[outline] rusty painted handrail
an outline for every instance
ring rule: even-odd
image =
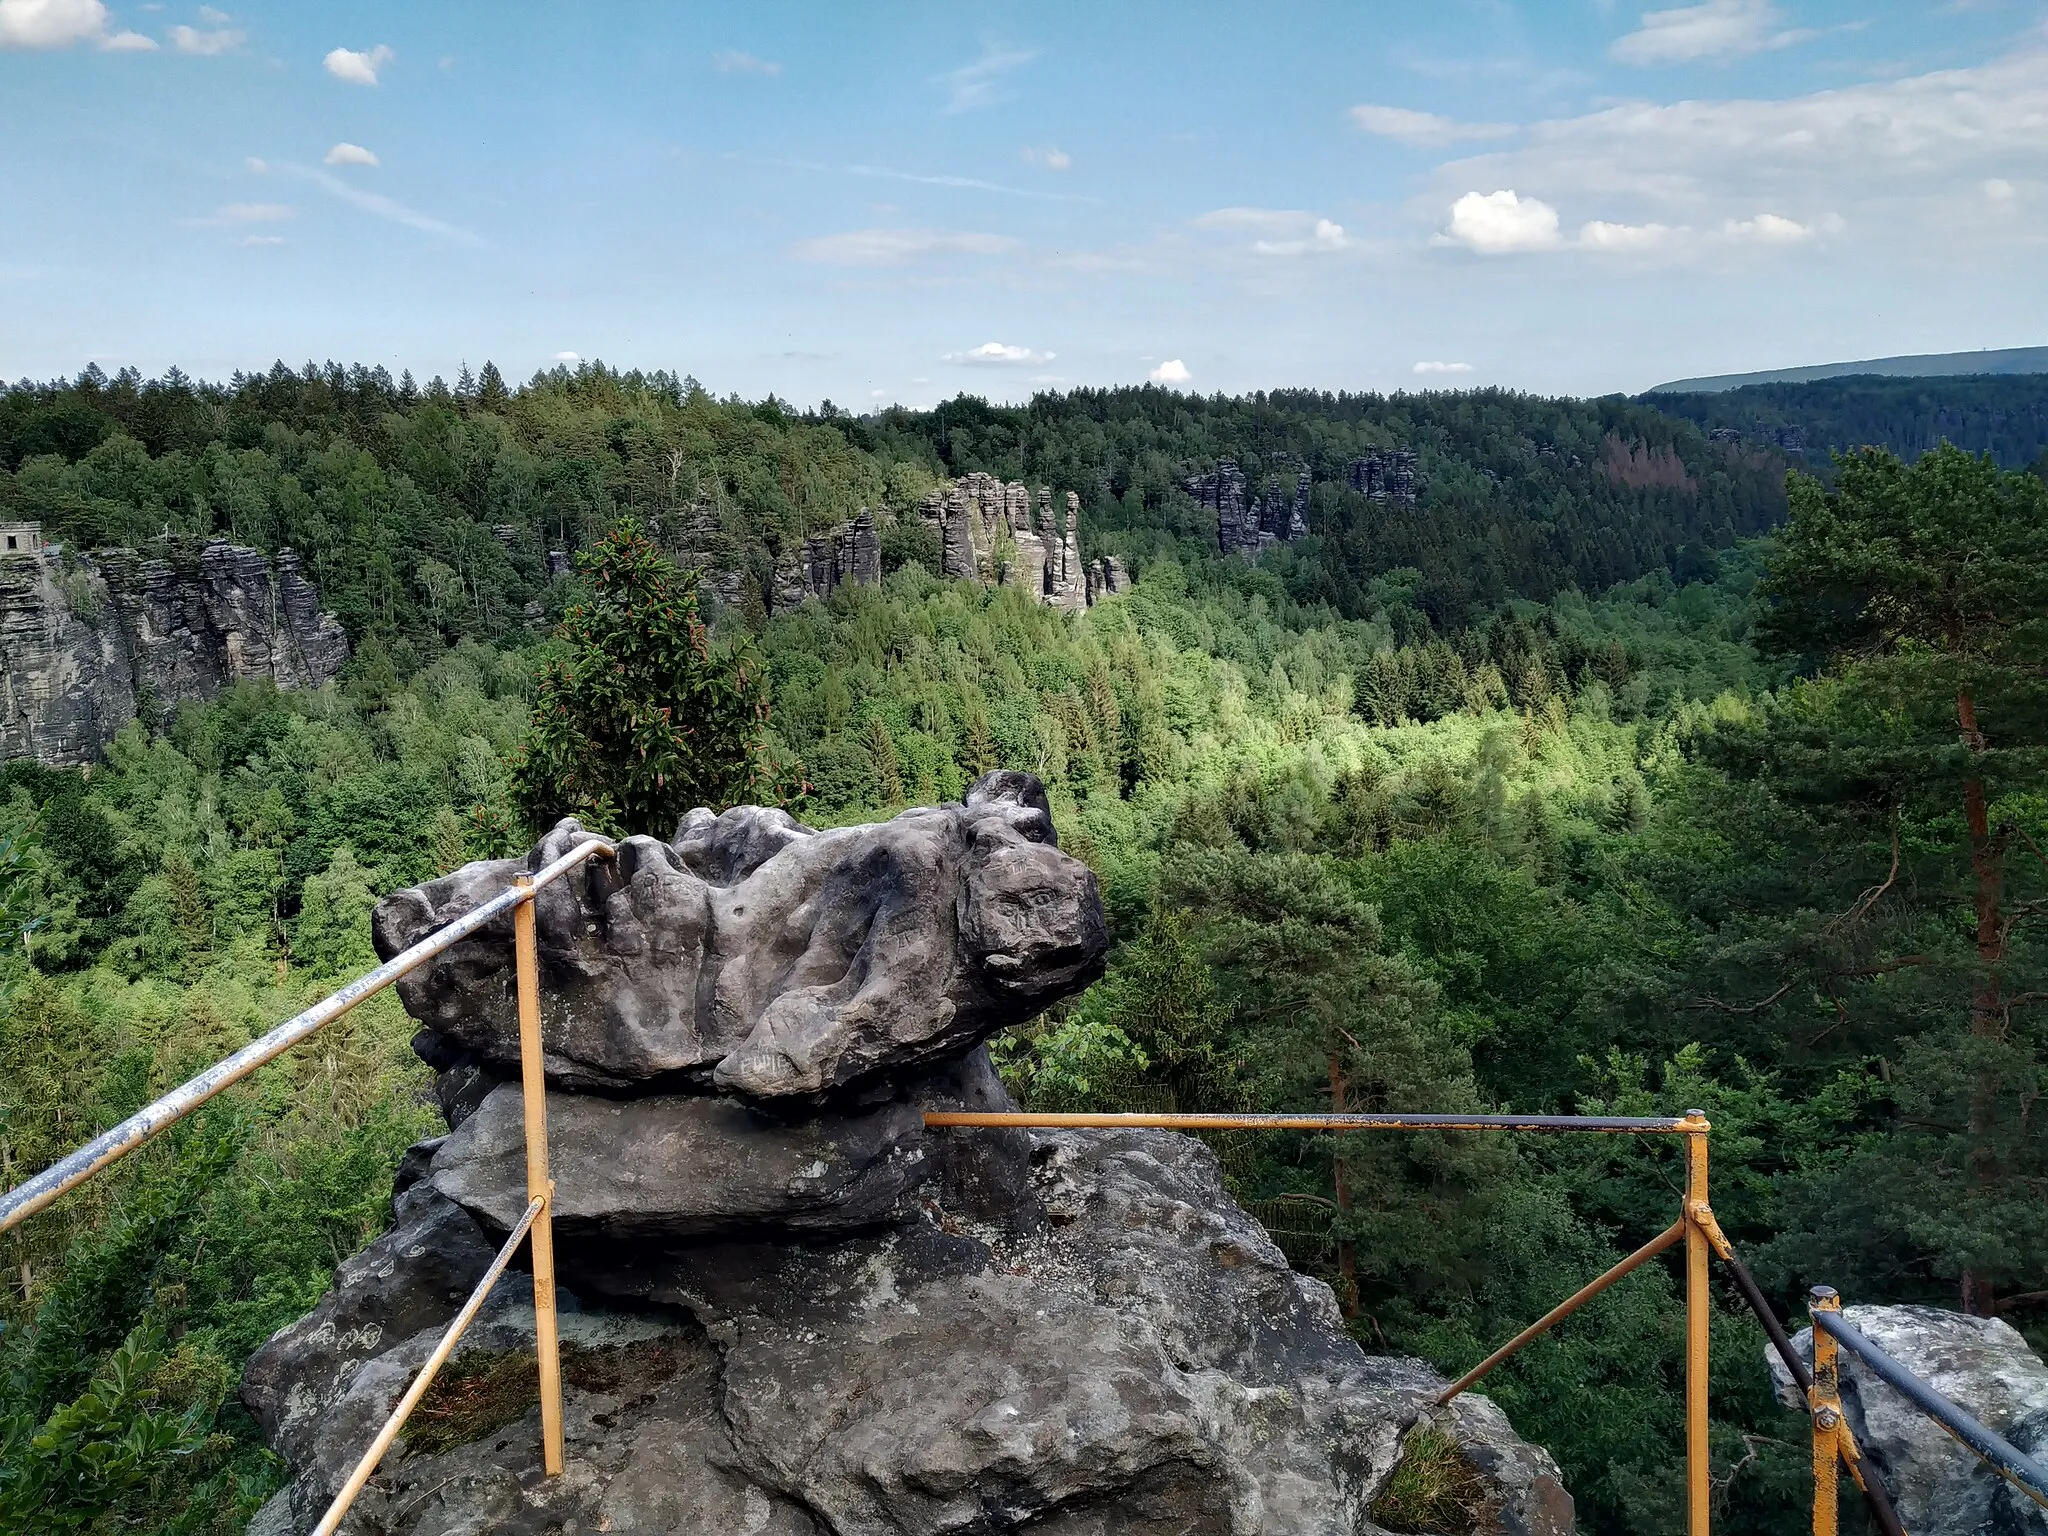
[[[313,1006],[278,1026],[0,1197],[0,1233],[8,1230],[139,1147],[223,1091],[431,959],[530,899],[532,893],[598,854],[611,855],[615,846],[608,840],[594,836],[567,853]]]
[[[1370,1113],[1067,1113],[932,1111],[922,1116],[927,1127],[1141,1129],[1204,1130],[1362,1131],[1491,1130],[1564,1133],[1576,1132],[1689,1135],[1701,1128],[1690,1118]]]
[[[1708,1203],[1708,1119],[1694,1108],[1681,1117],[1652,1117],[1363,1113],[1058,1113],[933,1110],[922,1115],[927,1128],[1270,1130],[1306,1132],[1409,1131],[1506,1131],[1686,1136],[1686,1177],[1679,1218],[1672,1227],[1526,1328],[1453,1385],[1438,1400],[1446,1403],[1497,1365],[1636,1267],[1682,1241],[1686,1248],[1686,1363],[1687,1503],[1689,1536],[1710,1536],[1711,1492],[1708,1434],[1709,1254],[1733,1255]]]
[[[545,1198],[537,1197],[531,1200],[492,1262],[381,1429],[327,1509],[311,1536],[333,1536],[339,1525],[473,1320],[517,1249],[545,1207]]]

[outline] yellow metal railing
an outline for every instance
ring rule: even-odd
[[[1686,1249],[1686,1378],[1685,1393],[1688,1536],[1709,1536],[1711,1521],[1708,1397],[1710,1298],[1708,1289],[1710,1253],[1735,1261],[1708,1202],[1708,1119],[1694,1109],[1682,1118],[1409,1114],[1220,1114],[932,1112],[923,1116],[927,1127],[1106,1128],[1193,1130],[1275,1130],[1309,1132],[1511,1131],[1541,1133],[1589,1133],[1685,1137],[1686,1175],[1679,1216],[1673,1226],[1551,1310],[1454,1382],[1438,1399],[1445,1404],[1609,1286],[1660,1253],[1683,1242]]]
[[[554,1188],[549,1171],[534,902],[537,892],[596,856],[611,856],[616,848],[606,839],[591,837],[532,875],[519,875],[507,890],[449,923],[359,979],[280,1025],[0,1198],[0,1232],[6,1231],[120,1160],[236,1082],[509,911],[513,923],[529,1204],[480,1280],[326,1511],[313,1536],[332,1536],[475,1317],[522,1242],[530,1239],[545,1473],[554,1477],[564,1470],[564,1445],[551,1213]]]

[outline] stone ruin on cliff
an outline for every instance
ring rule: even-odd
[[[693,811],[669,842],[640,836],[541,893],[536,908],[564,1353],[567,1472],[541,1476],[529,1276],[506,1279],[449,1368],[468,1387],[426,1404],[342,1528],[350,1535],[746,1533],[750,1536],[1252,1536],[1367,1536],[1373,1504],[1419,1424],[1452,1435],[1485,1487],[1493,1530],[1563,1536],[1573,1517],[1553,1464],[1481,1396],[1433,1407],[1442,1379],[1417,1360],[1367,1356],[1345,1331],[1330,1289],[1298,1273],[1224,1189],[1214,1155],[1196,1139],[1153,1131],[928,1130],[924,1110],[1010,1108],[984,1042],[1097,978],[1109,943],[1094,875],[1059,849],[1043,789],[1028,774],[996,772],[954,804],[911,810],[887,822],[815,833],[776,810]],[[406,1154],[390,1232],[341,1266],[330,1294],[253,1356],[240,1390],[294,1478],[251,1527],[260,1536],[308,1530],[526,1205],[510,932],[502,920],[399,983],[450,1130]],[[387,957],[586,836],[566,821],[529,858],[475,864],[378,906],[374,938]]]
[[[26,757],[50,767],[91,764],[144,704],[159,712],[211,697],[239,680],[262,679],[286,689],[316,687],[337,677],[350,652],[345,632],[302,574],[297,555],[286,549],[273,558],[222,539],[159,540],[148,555],[117,548],[75,554],[42,539],[39,524],[0,525],[0,578],[0,757]]]

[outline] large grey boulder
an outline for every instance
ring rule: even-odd
[[[1839,1351],[1842,1402],[1850,1427],[1883,1476],[1904,1527],[1915,1536],[2011,1536],[2048,1530],[2040,1511],[1848,1351]],[[2029,1449],[2021,1440],[2048,1438],[2048,1369],[2016,1330],[2003,1321],[1923,1306],[1850,1305],[1843,1308],[1843,1318],[1939,1393],[1996,1432]],[[1803,1412],[1807,1405],[1774,1351],[1765,1352],[1780,1401]],[[1794,1347],[1811,1362],[1811,1328],[1796,1333]]]
[[[612,860],[593,860],[536,898],[546,1068],[552,1082],[574,1089],[626,1090],[665,1084],[736,1093],[760,1100],[824,1095],[873,1083],[886,1074],[957,1056],[1099,976],[1109,944],[1095,878],[1085,865],[1059,852],[1043,790],[1028,774],[991,773],[960,804],[908,811],[888,822],[813,833],[778,811],[741,807],[716,817],[694,812],[671,842],[629,837]],[[518,1059],[509,916],[398,983],[406,1008],[437,1034],[509,1077]],[[378,951],[387,958],[584,840],[583,828],[566,820],[526,859],[475,863],[430,884],[386,898],[373,915]]]
[[[692,813],[669,844],[641,837],[540,900],[549,1137],[562,1332],[568,1466],[559,1479],[540,1472],[530,1278],[508,1274],[456,1351],[445,1397],[430,1396],[343,1528],[351,1536],[735,1531],[761,1536],[1372,1536],[1372,1505],[1425,1421],[1453,1436],[1487,1491],[1489,1529],[1505,1536],[1567,1536],[1573,1509],[1552,1462],[1480,1396],[1434,1406],[1444,1381],[1420,1361],[1366,1356],[1346,1331],[1329,1287],[1299,1274],[1227,1191],[1207,1146],[1173,1134],[925,1128],[927,1109],[1012,1109],[983,1037],[1082,987],[1100,970],[1106,939],[1093,876],[1056,850],[1043,791],[1028,775],[995,774],[957,804],[824,834],[760,808]],[[419,1368],[527,1201],[522,1088],[515,1080],[508,935],[486,934],[415,975],[405,991],[450,1129],[404,1156],[393,1229],[343,1266],[329,1295],[255,1354],[243,1398],[294,1472],[289,1495],[264,1511],[266,1536],[309,1529]],[[571,845],[583,832],[567,822],[527,861],[474,866],[380,907],[376,934],[387,954]]]
[[[1434,1421],[1462,1444],[1495,1503],[1490,1530],[1517,1536],[1566,1536],[1572,1507],[1548,1455],[1516,1438],[1497,1408],[1477,1395],[1436,1410],[1442,1378],[1416,1360],[1365,1356],[1345,1332],[1328,1287],[1292,1272],[1263,1231],[1224,1191],[1213,1153],[1188,1137],[1124,1131],[1032,1136],[1018,1197],[1034,1215],[1005,1221],[987,1201],[954,1204],[940,1146],[901,1223],[836,1240],[708,1239],[665,1246],[596,1234],[557,1245],[565,1276],[567,1473],[541,1476],[537,1411],[491,1427],[468,1444],[392,1456],[344,1530],[355,1536],[454,1536],[454,1532],[755,1531],[782,1536],[932,1536],[960,1532],[1074,1536],[1372,1536],[1371,1509],[1417,1423]],[[338,1371],[315,1343],[345,1316],[335,1296],[258,1356],[265,1381],[304,1372],[306,1405],[290,1439],[292,1530],[307,1530],[435,1338],[425,1327]],[[513,1280],[457,1356],[459,1366],[530,1348],[530,1290]],[[406,1275],[410,1238],[395,1233],[366,1252],[367,1267]],[[983,1133],[955,1130],[932,1140],[971,1143]]]
[[[849,1114],[826,1113],[792,1125],[776,1121],[732,1098],[669,1095],[622,1100],[550,1091],[547,1096],[550,1172],[556,1183],[555,1228],[566,1238],[638,1239],[855,1230],[897,1218],[902,1199],[925,1175],[924,1133],[918,1111],[901,1101]],[[501,1232],[511,1229],[528,1204],[522,1091],[517,1083],[500,1084],[435,1151],[426,1180],[434,1189]]]

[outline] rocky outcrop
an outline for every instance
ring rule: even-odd
[[[941,539],[943,575],[951,579],[973,579],[987,584],[1020,586],[1041,603],[1075,612],[1089,606],[1088,583],[1079,553],[1079,496],[1071,491],[1065,493],[1062,511],[1056,515],[1052,491],[1038,490],[1035,514],[1032,493],[1021,483],[1005,483],[993,475],[975,472],[925,496],[919,514]]]
[[[923,1110],[1011,1108],[982,1036],[1087,984],[1106,944],[1093,877],[1058,852],[1041,788],[1026,775],[992,774],[957,805],[911,812],[879,826],[813,834],[775,811],[694,812],[669,844],[630,840],[611,870],[539,910],[551,1069],[548,1105],[564,1351],[567,1471],[553,1480],[540,1471],[529,1281],[508,1278],[457,1351],[449,1394],[430,1396],[343,1528],[351,1536],[737,1531],[759,1536],[1253,1536],[1372,1536],[1372,1504],[1424,1420],[1455,1437],[1489,1493],[1486,1531],[1566,1536],[1573,1517],[1554,1465],[1480,1396],[1434,1407],[1442,1380],[1418,1361],[1364,1355],[1345,1331],[1329,1288],[1299,1274],[1229,1194],[1205,1145],[1170,1133],[927,1129]],[[313,1524],[526,1204],[522,1090],[507,1074],[502,934],[402,992],[441,1077],[452,1130],[406,1155],[392,1230],[342,1266],[327,1297],[251,1359],[241,1394],[294,1478],[253,1529],[280,1536]],[[502,886],[506,867],[478,865],[380,907],[376,930],[385,950]],[[822,1051],[790,1053],[783,1015]]]
[[[0,753],[58,767],[96,761],[116,732],[145,710],[155,714],[213,696],[239,680],[262,679],[287,689],[318,686],[337,677],[350,652],[344,630],[320,603],[290,550],[271,557],[221,540],[166,546],[154,557],[119,548],[72,556],[37,539],[33,546],[0,555]]]
[[[1128,591],[1132,582],[1121,559],[1113,555],[1090,562],[1088,567],[1086,596],[1089,607],[1109,597]]]
[[[802,544],[785,550],[775,563],[769,612],[784,612],[810,599],[828,597],[841,585],[875,586],[881,582],[880,540],[872,513],[864,508],[851,522],[808,537]]]
[[[1402,448],[1375,451],[1356,458],[1346,467],[1345,484],[1371,501],[1410,504],[1415,500],[1419,486],[1418,453]]]
[[[1841,1350],[1839,1371],[1843,1408],[1856,1439],[1883,1476],[1904,1527],[1915,1536],[2035,1536],[2048,1530],[2043,1513],[1851,1354]],[[2038,1456],[2048,1445],[2048,1370],[2017,1331],[2005,1322],[1928,1307],[1851,1305],[1843,1308],[1843,1318],[1934,1389],[2022,1450]],[[1803,1412],[1807,1404],[1774,1352],[1765,1353],[1780,1400]],[[1795,1349],[1811,1363],[1811,1328],[1794,1335]]]
[[[1185,490],[1216,516],[1218,548],[1224,554],[1238,553],[1253,557],[1278,544],[1306,536],[1312,474],[1304,467],[1289,483],[1277,474],[1269,477],[1264,493],[1247,498],[1248,482],[1236,460],[1222,458],[1213,471],[1183,480]]]
[[[688,820],[671,844],[640,836],[546,889],[535,903],[549,1078],[579,1090],[677,1082],[765,1099],[834,1092],[968,1049],[1098,976],[1108,945],[1094,874],[1057,849],[1043,789],[1027,775],[1000,771],[976,783],[963,804],[909,811],[888,822],[813,833],[781,812],[747,807]],[[449,1043],[506,1072],[518,1058],[508,919],[481,931],[398,983],[406,1008]],[[505,890],[514,878],[565,852],[588,835],[568,819],[528,859],[480,862],[379,904],[372,929],[386,958]]]

